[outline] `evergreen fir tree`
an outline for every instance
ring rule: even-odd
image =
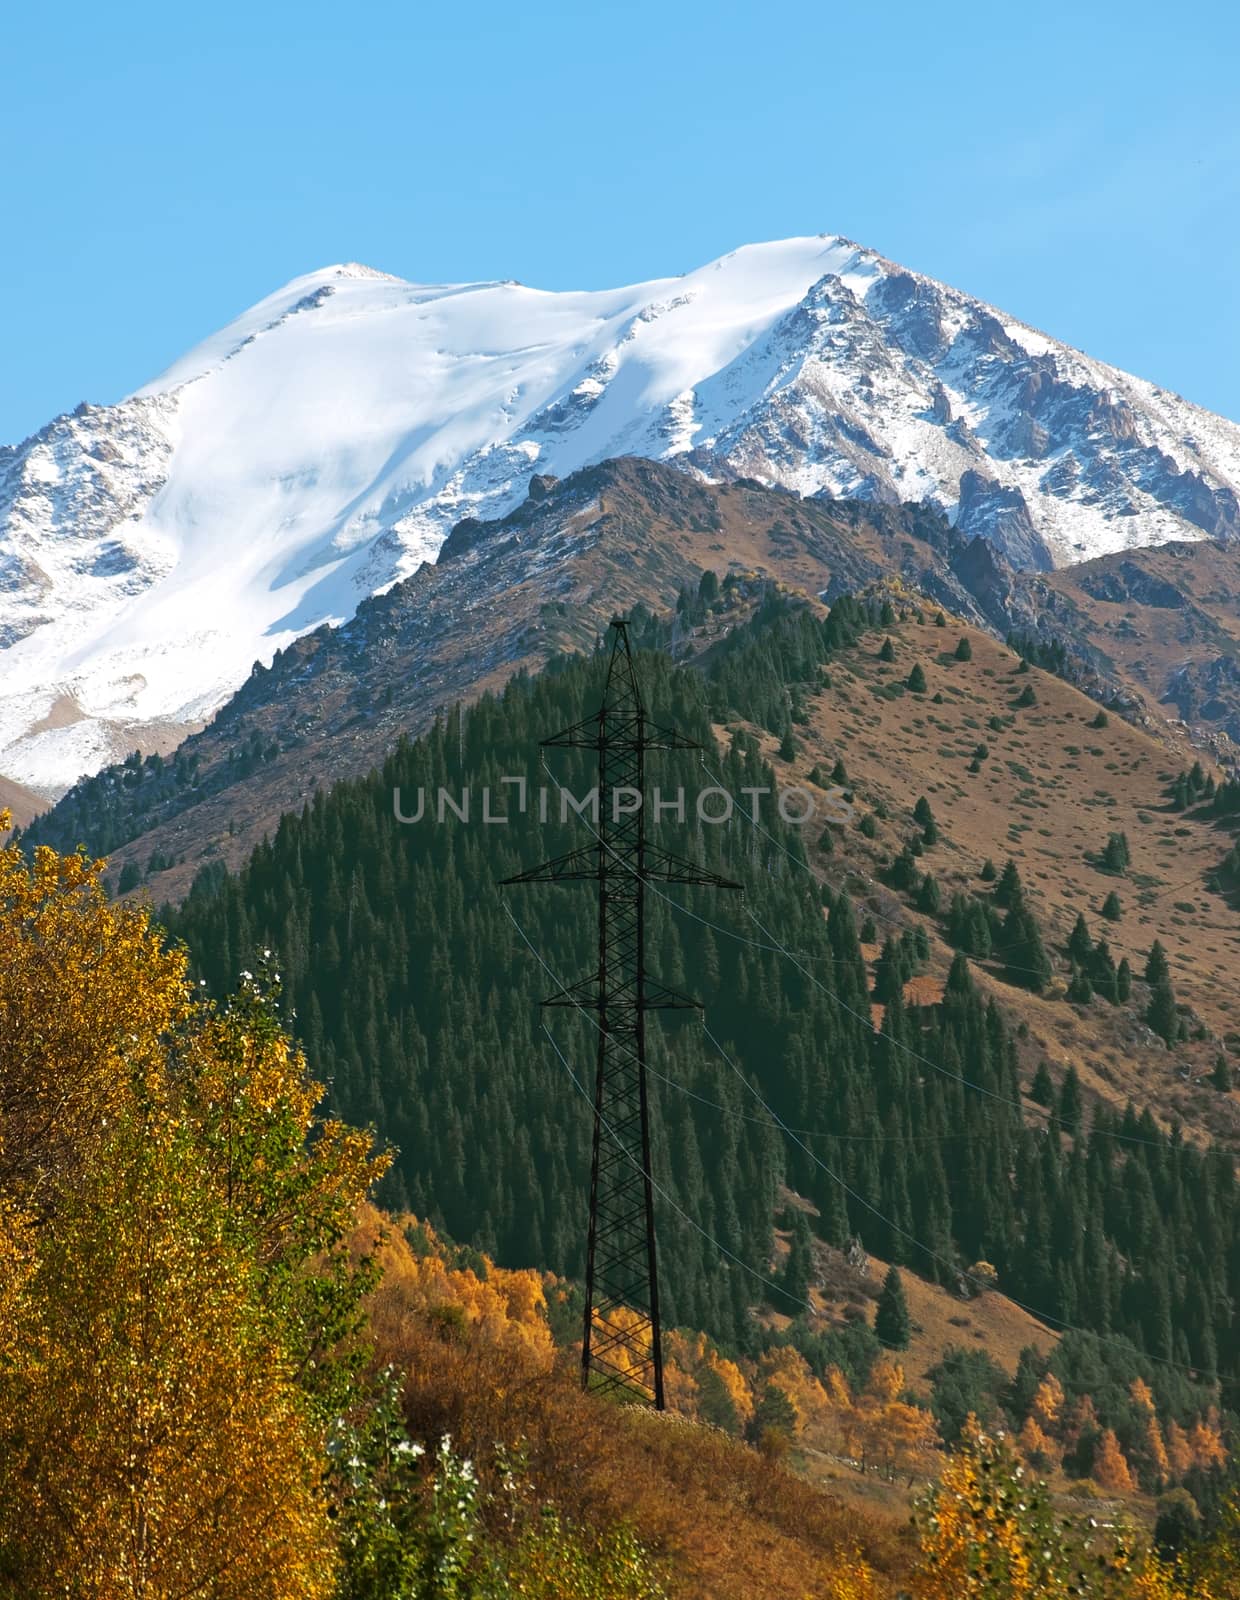
[[[1004,908],[1012,907],[1022,896],[1022,887],[1018,869],[1014,861],[1009,858],[997,881],[994,893],[995,904]]]
[[[876,1310],[874,1331],[880,1342],[888,1348],[896,1350],[908,1349],[911,1335],[911,1321],[901,1277],[896,1267],[892,1265],[887,1272]]]
[[[1106,898],[1101,909],[1101,915],[1109,921],[1118,922],[1122,917],[1122,906],[1118,895],[1115,891],[1111,891]]]
[[[1044,947],[1036,920],[1019,893],[1013,901],[1003,925],[1001,947],[1005,964],[1005,974],[1010,982],[1039,993],[1047,986],[1052,976],[1052,968]]]
[[[973,651],[967,636],[962,636],[955,650],[955,659],[960,662],[968,662],[972,660]]]
[[[1074,962],[1082,966],[1087,963],[1093,951],[1093,942],[1083,915],[1079,913],[1067,945],[1067,953]]]
[[[879,652],[879,659],[885,663],[889,663],[895,661],[895,650],[893,642],[889,637],[884,640]]]
[[[1152,984],[1152,991],[1145,1019],[1148,1025],[1169,1045],[1173,1045],[1179,1037],[1179,1020],[1175,996],[1169,976],[1165,974]]]
[[[1148,955],[1144,971],[1144,980],[1147,984],[1154,985],[1169,977],[1169,966],[1164,948],[1159,940],[1155,940]]]
[[[780,1286],[786,1303],[779,1308],[794,1316],[804,1310],[807,1302],[814,1269],[812,1239],[806,1214],[798,1207],[792,1208],[790,1249],[780,1276]]]
[[[1084,1103],[1080,1081],[1075,1065],[1070,1065],[1061,1085],[1058,1099],[1057,1114],[1060,1121],[1073,1135],[1079,1137],[1083,1130],[1084,1112]]]
[[[925,914],[933,916],[938,914],[941,902],[941,895],[937,882],[932,873],[927,873],[923,879],[918,892],[916,904],[918,910]]]
[[[916,663],[912,668],[906,681],[908,689],[914,693],[925,693],[927,686],[926,675],[920,663]]]

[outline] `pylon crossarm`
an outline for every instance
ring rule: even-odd
[[[660,750],[703,750],[701,742],[694,740],[674,729],[659,727],[648,724],[644,732],[644,744],[647,749]]]
[[[533,868],[500,881],[501,886],[542,882],[564,882],[599,878],[598,851],[596,845],[576,849]]]
[[[604,716],[604,710],[600,711],[540,741],[540,748],[562,748],[566,747],[597,748],[600,738],[600,730]]]
[[[640,876],[645,880],[700,886],[740,891],[744,887],[739,881],[731,880],[702,868],[697,864],[668,851],[646,844]]]

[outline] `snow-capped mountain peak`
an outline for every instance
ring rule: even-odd
[[[667,457],[706,475],[745,474],[808,494],[931,501],[1024,566],[1048,567],[1147,542],[1240,532],[1240,428],[1074,351],[976,301],[836,236],[822,236],[743,247],[687,275],[606,291],[545,292],[513,282],[418,285],[354,263],[327,267],[287,283],[114,407],[81,407],[0,456],[0,773],[49,795],[136,745],[167,743],[212,711],[262,659],[318,623],[349,618],[362,598],[413,572],[463,515],[501,515],[521,499],[534,472],[565,473],[612,455]]]

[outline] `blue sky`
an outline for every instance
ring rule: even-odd
[[[0,441],[13,442],[81,399],[110,402],[153,376],[187,347],[293,276],[336,260],[357,260],[420,281],[514,278],[545,288],[601,287],[690,269],[746,241],[836,231],[986,299],[1057,336],[1240,420],[1240,118],[1235,109],[1240,24],[1233,6],[908,4],[834,6],[830,0],[602,5],[319,3],[217,0],[212,6],[71,3],[9,10],[0,41],[0,145],[4,174],[0,268]]]

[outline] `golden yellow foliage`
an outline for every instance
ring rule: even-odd
[[[190,1005],[183,954],[165,949],[145,909],[108,904],[101,885],[103,863],[39,848],[30,864],[15,845],[0,848],[0,1125],[5,1142],[0,1184],[40,1205],[43,1185],[59,1180],[71,1163],[84,1161],[123,1107],[131,1103],[135,1082],[154,1092],[166,1054],[169,1032],[185,1021]]]
[[[484,1278],[469,1267],[450,1267],[434,1229],[409,1215],[388,1219],[371,1206],[362,1206],[348,1246],[355,1259],[372,1255],[381,1275],[367,1302],[368,1319],[385,1349],[402,1348],[410,1331],[423,1327],[428,1316],[483,1341],[492,1349],[516,1355],[527,1370],[548,1371],[556,1354],[546,1315],[546,1290],[539,1274],[531,1270],[507,1270],[487,1261]],[[417,1252],[410,1244],[411,1237],[419,1240]]]
[[[381,1169],[364,1136],[313,1116],[319,1092],[255,986],[226,1009],[197,1002],[186,980],[184,955],[166,949],[142,908],[108,905],[100,883],[101,863],[39,849],[31,863],[12,846],[0,851],[0,1567],[21,1600],[163,1600],[200,1593],[218,1600],[318,1600],[331,1592],[335,1542],[323,1490],[323,1419],[309,1393],[334,1366],[323,1359],[348,1331],[354,1292],[336,1243],[370,1181]]]
[[[0,1467],[0,1546],[25,1598],[88,1595],[94,1600],[162,1600],[203,1591],[218,1600],[319,1600],[331,1593],[335,1546],[321,1491],[320,1441],[286,1360],[254,1306],[248,1265],[230,1242],[223,1212],[202,1182],[192,1145],[163,1128],[122,1122],[57,1211],[56,1226],[42,1235],[20,1318],[21,1354],[0,1366],[0,1404],[6,1419]]]
[[[1062,1415],[1065,1397],[1061,1384],[1053,1373],[1048,1373],[1038,1386],[1032,1402],[1031,1413],[1044,1433],[1050,1435],[1055,1434]]]

